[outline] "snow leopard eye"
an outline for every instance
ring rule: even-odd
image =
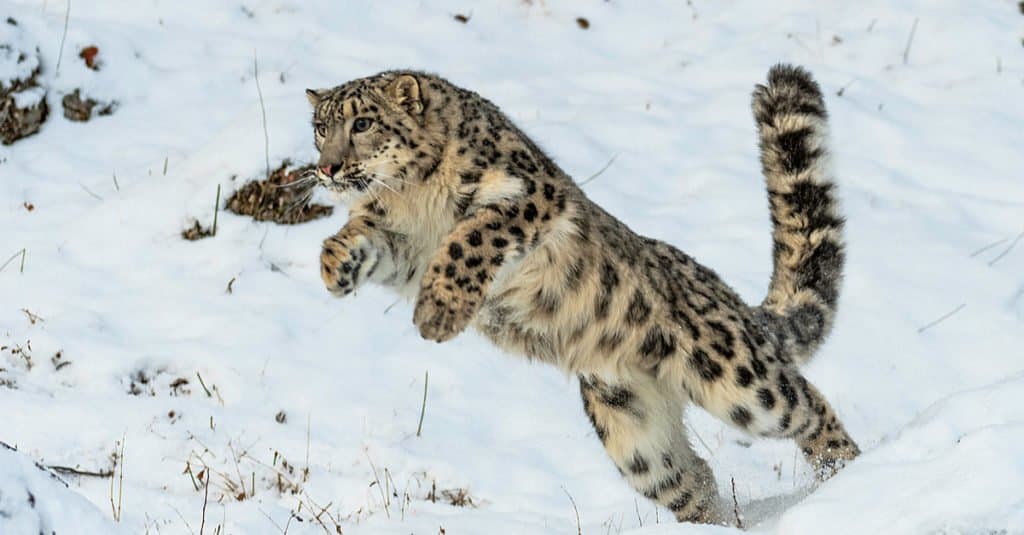
[[[327,124],[320,122],[316,122],[318,123],[314,123],[314,127],[317,134],[322,137],[326,136],[327,128]]]
[[[367,131],[371,127],[373,120],[369,118],[362,117],[355,119],[352,128],[353,133],[359,133]]]

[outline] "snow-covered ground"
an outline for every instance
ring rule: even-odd
[[[376,288],[338,302],[323,291],[317,268],[320,241],[343,224],[345,213],[290,228],[220,212],[216,237],[189,243],[179,234],[194,218],[209,226],[218,184],[226,195],[265,172],[264,133],[254,73],[254,55],[266,109],[270,164],[314,158],[304,87],[325,87],[388,68],[411,67],[436,72],[495,101],[580,181],[611,165],[584,188],[596,201],[643,233],[672,242],[716,270],[751,302],[764,296],[771,268],[768,216],[748,95],[773,62],[807,65],[826,90],[849,239],[848,275],[835,333],[806,371],[837,409],[865,454],[828,483],[817,486],[791,442],[752,440],[695,409],[689,421],[729,503],[735,495],[745,528],[758,533],[1024,533],[1024,239],[1024,84],[1024,19],[1015,1],[911,0],[699,0],[656,3],[538,0],[362,2],[278,0],[74,1],[57,77],[65,2],[0,0],[0,19],[16,19],[0,35],[39,47],[52,115],[39,134],[0,149],[0,263],[23,249],[0,273],[0,439],[20,451],[0,450],[0,533],[100,533],[394,533],[576,533],[593,534],[737,533],[736,528],[677,525],[623,483],[585,420],[573,378],[502,354],[473,333],[442,345],[421,341],[411,322],[411,306]],[[98,100],[120,102],[114,115],[76,124],[61,117],[60,96],[78,86]],[[63,474],[71,493],[30,461],[91,471],[114,470],[114,479]],[[88,70],[77,52],[89,44],[99,47],[100,71]],[[421,436],[417,435],[426,372],[430,380]]]

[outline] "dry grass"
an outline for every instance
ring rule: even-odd
[[[49,115],[49,110],[44,88],[44,97],[37,102],[22,108],[17,105],[16,94],[41,87],[40,80],[41,68],[36,67],[25,79],[13,79],[4,81],[7,87],[0,87],[0,144],[9,145],[22,138],[37,133]],[[7,54],[16,53],[19,59],[33,52],[12,49],[11,45],[0,43],[0,53]],[[34,53],[38,56],[38,50]]]
[[[435,503],[439,500],[452,506],[459,507],[470,507],[474,508],[478,506],[478,501],[471,496],[468,489],[464,488],[454,488],[437,490],[435,481],[425,500]]]
[[[181,232],[182,238],[189,241],[194,241],[210,237],[214,235],[212,228],[208,227],[202,227],[196,219],[192,225]]]

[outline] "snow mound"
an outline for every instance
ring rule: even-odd
[[[833,526],[831,533],[933,533],[937,534],[1024,533],[1024,459],[1019,446],[1024,442],[1024,373],[989,386],[970,390],[950,396],[934,404],[902,429],[898,434],[864,455],[851,469],[843,473],[780,517],[778,533],[810,533],[823,517]]]
[[[122,533],[121,529],[110,521],[88,500],[68,488],[67,484],[55,475],[18,452],[0,444],[0,528],[0,532],[9,535],[26,535],[45,534],[49,535],[100,534]]]

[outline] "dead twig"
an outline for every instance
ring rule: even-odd
[[[575,513],[576,518],[577,530],[577,535],[582,535],[581,521],[577,505],[574,499],[564,486],[560,487],[566,495],[570,501]]]
[[[976,250],[969,255],[970,258],[973,258],[988,250],[1001,244],[1007,241],[1009,238],[1003,238],[982,247]]]
[[[310,469],[309,460],[310,448],[311,426],[311,413],[307,413],[306,445],[305,454],[305,466],[303,470],[303,483],[307,482],[309,477]]]
[[[1024,236],[1024,232],[1020,232],[1007,248],[994,258],[988,262],[988,266],[993,266],[997,262],[1010,253],[1013,248],[1019,243]]]
[[[583,181],[579,183],[579,186],[582,186],[594,180],[609,168],[616,159],[619,154],[614,154],[610,159],[601,169]]]
[[[907,65],[909,57],[910,50],[914,39],[919,19],[915,17],[902,58],[903,65]]]
[[[101,201],[104,200],[103,197],[100,196],[86,187],[83,183],[79,183],[80,187],[88,194],[94,198]]]
[[[246,496],[245,479],[241,472],[239,461],[239,456],[235,450],[230,440],[229,439],[228,446],[230,452],[231,452],[237,475],[238,475],[239,487],[241,491],[239,495],[236,495],[236,500],[242,501]],[[247,454],[247,450],[243,450],[243,456]]]
[[[421,408],[421,412],[418,426],[416,434],[417,437],[420,437],[425,414],[425,408],[427,397],[429,377],[429,371],[425,371],[425,375],[423,397]]]
[[[952,316],[957,313],[961,310],[966,307],[966,303],[960,305],[951,311],[935,320],[921,327],[917,330],[918,334],[922,333],[926,330],[938,324]]]
[[[27,317],[30,322],[30,324],[34,325],[38,322],[45,321],[45,319],[37,314],[34,313],[25,308],[20,309]]]
[[[211,478],[209,476],[205,478],[204,495],[204,499],[202,508],[201,519],[201,524],[200,528],[199,535],[203,535],[205,524],[205,519],[208,502],[208,498],[209,482]]]
[[[211,391],[207,387],[200,373],[197,370],[196,374],[201,386],[205,392],[208,397],[212,397],[212,395]]]
[[[0,268],[0,273],[16,258],[20,255],[21,257],[21,262],[20,273],[23,273],[24,269],[25,256],[26,252],[26,248],[22,248],[22,249],[13,254]]]
[[[375,480],[374,484],[377,486],[382,498],[383,505],[387,518],[390,519],[389,502],[388,496],[387,496],[379,477],[377,470],[367,451],[364,450],[364,454],[367,458],[372,470]]]
[[[88,477],[94,477],[105,478],[113,476],[113,469],[105,470],[93,471],[58,465],[47,465],[46,468],[50,470],[64,474],[69,474]]]
[[[257,507],[257,508],[271,523],[275,525],[278,530],[283,533],[286,533],[286,529],[281,528],[281,526],[261,508]],[[289,522],[290,524],[290,517]]]
[[[212,235],[214,236],[216,235],[219,209],[219,203],[221,192],[221,187],[219,183],[217,186],[215,202],[215,211],[212,229]]]
[[[71,6],[71,0],[66,0],[66,10],[64,20],[64,24],[61,42],[58,54],[58,58],[55,69],[55,78],[59,77],[60,67],[62,59],[63,50],[65,43],[68,29]]]
[[[269,178],[271,174],[270,172],[269,155],[269,138],[264,100],[258,77],[258,63],[256,50],[254,48],[254,79],[258,94],[261,111],[265,145],[265,153],[266,177]]]
[[[195,532],[193,530],[188,522],[179,510],[173,506],[169,506],[171,507],[186,526],[190,534],[194,535]]]
[[[740,529],[745,529],[740,515],[738,502],[736,492],[735,479],[731,477],[732,497],[734,506],[733,510],[735,518],[736,523],[736,527]]]
[[[119,471],[117,500],[116,505],[114,499],[114,489],[115,479],[111,477],[109,496],[113,519],[119,523],[121,517],[123,500],[123,483],[124,451],[126,443],[126,436],[123,435],[120,445],[120,451],[117,458],[117,467]]]

